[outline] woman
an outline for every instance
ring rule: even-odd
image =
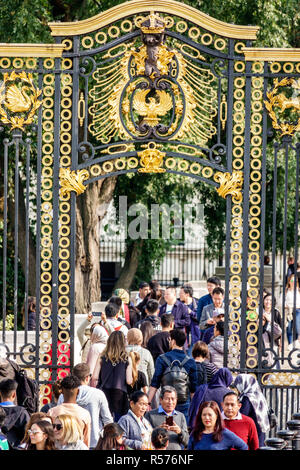
[[[123,415],[127,413],[128,409],[128,404],[127,385],[132,385],[132,369],[131,360],[126,351],[125,335],[120,331],[113,331],[108,339],[107,344],[101,356],[98,357],[97,363],[92,376],[91,382],[92,386],[96,386],[103,391],[107,398],[110,410],[114,417],[114,421],[116,421]]]
[[[138,369],[139,366],[141,361],[140,360],[140,354],[137,352],[133,352],[133,351],[129,353],[132,363],[132,375],[133,379],[132,384],[127,386],[128,394],[129,398],[135,391],[141,390],[145,393],[147,393],[148,389],[147,384],[147,380],[145,374],[139,370]]]
[[[90,450],[83,441],[83,427],[77,419],[73,416],[65,414],[67,415],[61,415],[55,418],[53,426],[55,438],[56,447],[60,450]]]
[[[31,414],[30,418],[25,428],[25,432],[24,437],[19,446],[18,447],[19,450],[25,450],[27,449],[29,444],[30,444],[30,435],[28,431],[31,429],[32,425],[39,422],[40,421],[44,421],[49,422],[52,426],[52,418],[49,416],[44,412],[43,413],[42,411]]]
[[[145,374],[147,381],[147,387],[150,384],[154,373],[154,363],[153,358],[149,350],[145,349],[145,347],[142,347],[143,339],[143,335],[140,329],[136,328],[133,328],[128,331],[127,336],[127,342],[128,344],[126,348],[127,353],[134,352],[139,353],[141,361],[138,369]]]
[[[103,436],[99,438],[99,440],[94,450],[127,450],[123,442],[124,440],[124,432],[120,425],[116,423],[111,423],[104,426],[103,431]]]
[[[169,435],[167,430],[163,428],[159,427],[157,427],[152,431],[151,438],[152,445],[155,451],[156,450],[166,450],[169,444]]]
[[[264,446],[265,434],[270,428],[268,413],[268,405],[256,379],[252,375],[244,374],[239,374],[236,378],[232,386],[235,387],[239,394],[239,400],[242,405],[240,409],[240,413],[250,417],[254,420],[257,429],[260,446]]]
[[[145,322],[141,323],[140,330],[141,331],[143,336],[143,340],[141,345],[143,348],[147,348],[147,345],[150,338],[156,333],[152,326],[151,322],[147,321],[143,321]]]
[[[296,346],[299,348],[300,344],[300,291],[297,284],[294,289],[295,279],[294,275],[291,275],[288,279],[287,286],[285,294],[285,310],[286,328],[286,332],[289,345],[292,345],[293,341],[293,328],[294,318],[293,313],[295,307],[295,324],[296,336],[295,340],[297,340]],[[296,293],[295,306],[294,303],[294,297]]]
[[[27,308],[27,331],[35,331],[36,327],[36,298],[31,296],[28,297]],[[24,304],[22,308],[22,325],[25,329],[25,323],[26,317],[25,313],[26,305],[24,301]]]
[[[205,384],[201,385],[197,388],[190,405],[189,412],[189,426],[192,428],[194,424],[195,417],[201,404],[206,401],[216,401],[218,405],[221,409],[221,404],[223,400],[224,395],[230,391],[228,387],[232,384],[233,379],[232,375],[228,368],[221,368],[214,374],[209,384]]]
[[[28,431],[30,442],[26,450],[56,450],[55,444],[55,440],[53,428],[49,421],[44,420],[34,423]]]
[[[129,323],[132,328],[140,319],[140,314],[138,310],[133,304],[130,300],[129,293],[124,289],[119,288],[114,291],[114,295],[119,297],[122,301],[121,311],[120,309],[119,317],[121,317]]]
[[[247,444],[235,434],[227,429],[225,427],[218,404],[214,401],[205,401],[200,407],[196,417],[195,422],[188,444],[188,450],[228,450],[232,449],[243,450],[248,450]]]
[[[126,415],[121,417],[118,423],[124,431],[124,444],[132,449],[151,449],[151,437],[152,427],[148,420],[143,417],[148,408],[148,397],[143,391],[137,391],[132,394],[130,401],[130,409]]]
[[[108,334],[104,327],[98,324],[91,325],[91,340],[90,338],[91,344],[88,353],[86,362],[90,368],[90,372],[92,375],[96,365],[98,357],[102,353],[106,346],[108,338]]]

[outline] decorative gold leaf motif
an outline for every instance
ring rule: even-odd
[[[86,187],[82,182],[89,178],[89,173],[87,170],[71,171],[70,168],[60,168],[60,175],[59,173],[60,181],[60,190],[63,197],[72,191],[75,191],[77,195],[81,194],[85,191]]]
[[[42,105],[42,101],[38,99],[42,92],[35,87],[32,74],[24,72],[18,73],[13,71],[11,74],[7,73],[3,73],[3,82],[0,87],[0,119],[2,123],[11,125],[11,129],[19,128],[24,131],[25,127],[24,126],[32,123],[37,109]],[[21,112],[23,115],[19,115]]]
[[[292,78],[284,78],[280,81],[276,78],[274,81],[274,87],[271,91],[266,94],[268,99],[264,100],[265,106],[267,110],[272,121],[273,128],[281,131],[281,136],[286,135],[290,135],[292,136],[295,132],[300,131],[300,115],[297,123],[284,122],[280,122],[275,112],[274,108],[279,108],[281,114],[287,109],[292,109],[296,111],[299,116],[300,112],[300,79],[296,80]],[[298,96],[293,96],[288,99],[284,93],[278,93],[278,88],[287,86],[290,86],[299,91],[298,92]]]
[[[156,92],[156,96],[159,97],[159,102],[156,101],[155,97],[150,97],[146,102],[146,97],[150,91],[149,89],[147,90],[138,90],[135,94],[133,101],[133,108],[137,111],[139,115],[144,117],[143,122],[153,127],[159,123],[158,115],[163,116],[171,109],[173,105],[171,96],[164,91],[158,90]]]
[[[161,167],[163,163],[163,159],[166,154],[167,153],[159,151],[155,142],[149,142],[144,151],[136,152],[140,158],[140,163],[142,167],[138,169],[138,172],[143,173],[162,173],[167,171]]]
[[[243,182],[243,171],[236,171],[232,173],[224,172],[226,173],[217,172],[214,177],[215,181],[220,183],[220,187],[216,189],[219,195],[225,199],[227,195],[231,195],[238,200],[242,200],[242,191],[241,193]]]

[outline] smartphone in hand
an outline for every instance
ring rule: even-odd
[[[166,419],[166,421],[165,421],[168,426],[172,426],[174,425],[173,416],[167,416]]]

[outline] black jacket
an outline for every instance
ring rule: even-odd
[[[5,405],[1,405],[5,412],[6,416],[4,423],[2,426],[2,430],[6,436],[9,443],[11,447],[16,448],[20,443],[24,437],[25,433],[25,428],[30,418],[28,413],[25,408],[21,406]]]
[[[140,328],[141,324],[145,322],[145,321],[149,321],[151,323],[154,330],[161,330],[161,321],[159,317],[154,315],[150,315],[148,316],[147,316],[143,319],[137,322],[135,326],[136,328]]]

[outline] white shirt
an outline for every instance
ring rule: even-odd
[[[239,413],[235,416],[237,417],[231,418],[227,418],[224,413],[224,411],[222,411],[221,414],[223,419],[238,420],[242,420],[242,416],[240,412],[237,412]]]

